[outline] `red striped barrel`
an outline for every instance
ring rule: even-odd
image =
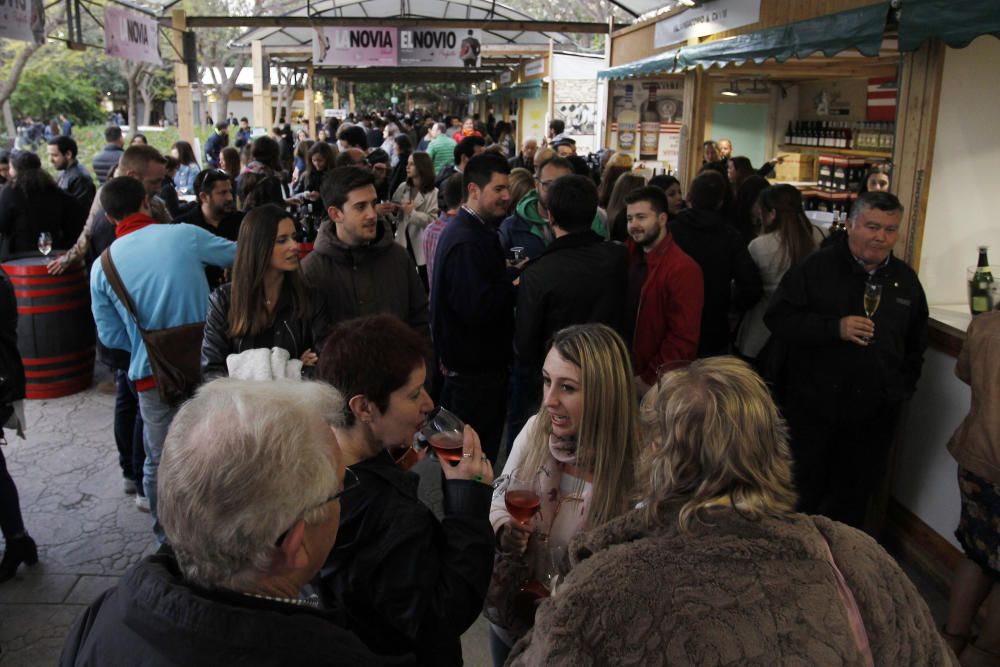
[[[69,395],[87,389],[92,382],[95,359],[95,330],[90,307],[89,284],[85,273],[79,268],[57,276],[49,275],[45,267],[50,258],[28,257],[4,261],[3,268],[10,278],[16,294],[18,317],[18,346],[25,368],[27,399],[46,399]]]

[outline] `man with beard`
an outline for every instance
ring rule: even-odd
[[[200,172],[195,178],[193,186],[198,198],[198,205],[173,221],[177,223],[186,223],[198,226],[215,235],[236,242],[244,213],[236,210],[232,182],[227,172],[217,169],[207,169]],[[212,291],[225,282],[223,270],[215,266],[208,266],[205,273]]]
[[[48,142],[47,151],[51,164],[59,173],[58,184],[61,189],[79,201],[85,210],[89,210],[95,198],[96,188],[90,174],[77,159],[78,149],[76,141],[67,136],[58,136]]]
[[[444,376],[440,402],[473,427],[480,436],[483,452],[496,463],[505,416],[507,378],[512,349],[514,290],[506,270],[505,258],[495,227],[506,213],[510,201],[509,180],[510,169],[505,158],[495,153],[484,153],[470,159],[462,174],[466,202],[454,220],[444,230],[438,243],[431,295],[431,322],[434,351]]]
[[[664,191],[658,187],[648,186],[632,192],[625,198],[629,240],[627,244],[630,256],[627,288],[625,296],[625,339],[632,351],[636,387],[641,396],[656,382],[659,375],[682,363],[695,359],[697,355],[704,296],[703,276],[698,264],[677,245],[667,227],[668,203]]]

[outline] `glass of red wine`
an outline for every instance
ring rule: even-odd
[[[508,476],[505,494],[505,505],[512,518],[524,526],[528,526],[540,507],[540,495],[538,479],[538,475],[532,475],[526,470],[520,468],[515,470]]]
[[[419,434],[431,447],[440,459],[451,462],[457,462],[462,459],[464,434],[464,422],[458,417],[443,407],[438,406],[435,410],[428,414],[425,425],[420,430]]]

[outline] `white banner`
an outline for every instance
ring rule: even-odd
[[[373,66],[395,66],[397,59],[397,47],[398,33],[396,28],[368,27],[325,27],[316,29],[317,33],[313,43],[313,62],[318,65]]]
[[[0,38],[6,38],[21,41],[34,42],[40,45],[44,40],[44,8],[41,0],[0,0]]]
[[[415,67],[474,68],[480,66],[481,30],[421,29],[400,28],[399,33],[398,62],[399,67]]]
[[[526,77],[541,74],[544,72],[545,66],[545,58],[539,58],[526,64],[524,68],[524,73]]]
[[[662,48],[685,41],[691,38],[702,37],[745,26],[757,22],[760,14],[760,0],[715,0],[702,7],[690,8],[678,14],[662,20],[655,24],[654,48]]]
[[[157,19],[146,14],[115,6],[106,6],[104,17],[105,50],[108,55],[120,57],[128,60],[145,62],[155,65],[163,65],[159,52]]]

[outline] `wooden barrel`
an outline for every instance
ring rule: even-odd
[[[95,359],[95,328],[91,314],[89,284],[85,273],[79,268],[57,276],[49,275],[45,267],[50,258],[36,256],[9,260],[2,264],[13,285],[17,301],[18,321],[18,348],[24,362],[26,381],[26,398],[31,399],[46,399],[69,395],[87,389],[92,382]]]

